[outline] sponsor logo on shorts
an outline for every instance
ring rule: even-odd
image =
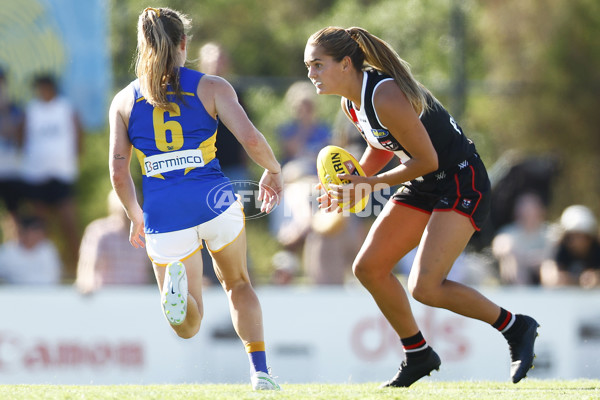
[[[147,176],[152,176],[176,170],[191,168],[202,167],[204,166],[204,162],[201,150],[197,149],[190,150],[184,150],[180,151],[163,153],[147,157],[144,160],[144,169]]]
[[[438,180],[442,180],[446,178],[446,174],[445,171],[442,171],[436,174],[435,175],[436,179]]]
[[[462,202],[462,207],[466,209],[470,208],[470,207],[472,203],[473,202],[469,199],[463,199]]]

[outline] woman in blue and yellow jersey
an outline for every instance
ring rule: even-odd
[[[316,32],[307,41],[304,57],[308,75],[319,94],[341,95],[341,107],[369,145],[359,161],[367,176],[344,175],[339,178],[351,181],[352,185],[333,187],[330,193],[320,196],[322,207],[328,211],[340,210],[338,204],[354,205],[357,185],[364,193],[383,187],[402,185],[400,190],[394,194],[374,223],[354,262],[353,269],[355,275],[370,293],[385,316],[399,336],[406,358],[396,375],[383,386],[406,387],[440,367],[441,360],[425,339],[414,317],[405,291],[393,272],[395,264],[415,247],[419,246],[408,280],[408,289],[415,299],[429,306],[445,308],[459,314],[486,322],[504,334],[511,351],[511,376],[514,383],[520,381],[532,366],[534,355],[533,350],[538,324],[529,316],[515,315],[493,303],[474,289],[447,279],[454,262],[489,213],[490,185],[485,167],[478,155],[474,144],[436,98],[413,77],[408,66],[387,43],[362,28],[327,27]],[[400,158],[400,165],[386,172],[379,172],[394,157]]]
[[[145,246],[153,264],[165,316],[179,337],[191,338],[198,332],[203,314],[202,295],[202,259],[199,251],[204,240],[213,258],[217,275],[228,296],[233,324],[249,355],[251,366],[251,382],[254,389],[280,389],[267,370],[261,307],[250,281],[246,264],[246,243],[242,205],[236,198],[229,180],[220,169],[215,143],[218,120],[222,120],[230,129],[252,159],[265,170],[260,181],[259,200],[263,201],[261,210],[267,213],[278,204],[282,186],[281,168],[265,138],[252,124],[241,106],[231,85],[224,79],[185,68],[189,19],[179,12],[166,8],[147,8],[139,15],[136,72],[138,78],[116,95],[110,107],[110,167],[111,181],[131,221],[130,242],[134,247]],[[141,165],[144,201],[143,208],[139,205],[129,167],[134,151]]]

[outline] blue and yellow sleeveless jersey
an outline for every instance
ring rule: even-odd
[[[128,134],[142,169],[143,204],[145,233],[163,233],[189,228],[213,219],[228,208],[236,200],[230,181],[222,172],[216,154],[216,140],[217,122],[206,110],[197,95],[198,83],[204,74],[184,68],[179,68],[180,82],[183,95],[182,99],[177,98],[170,85],[167,89],[168,99],[173,106],[172,112],[150,106],[141,93],[138,79],[131,83],[135,98],[129,121]]]

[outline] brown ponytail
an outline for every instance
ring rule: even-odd
[[[171,84],[177,97],[182,97],[177,66],[178,47],[186,36],[186,32],[190,25],[190,20],[184,15],[168,8],[147,8],[139,15],[137,31],[137,54],[135,66],[136,75],[139,79],[141,90],[147,102],[153,106],[171,111],[172,107],[167,98],[167,85]]]
[[[320,46],[339,63],[344,57],[349,56],[353,65],[358,71],[370,66],[392,77],[406,96],[417,113],[427,110],[430,106],[426,96],[431,95],[428,90],[413,77],[408,63],[400,57],[389,44],[360,27],[353,27],[346,29],[335,27],[328,27],[320,30],[310,37],[308,43],[316,46]]]

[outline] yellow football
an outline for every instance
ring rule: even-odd
[[[328,192],[330,184],[346,184],[351,182],[347,180],[342,180],[338,178],[337,174],[344,174],[366,176],[358,161],[346,150],[337,146],[330,145],[321,149],[317,157],[317,171],[320,182],[324,190]],[[364,196],[348,211],[355,213],[362,211],[367,205],[369,198],[369,194],[363,192]],[[362,193],[358,190],[355,194],[359,195]],[[347,203],[342,203],[341,205],[342,209]]]

